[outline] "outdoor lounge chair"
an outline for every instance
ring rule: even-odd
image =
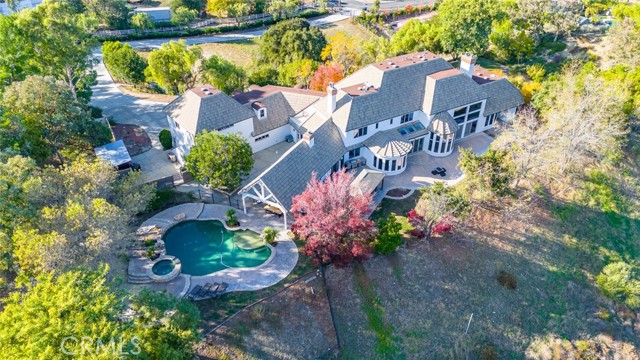
[[[222,295],[226,290],[228,288],[228,284],[224,282],[220,284],[220,285],[216,291],[214,295],[214,297],[218,297]]]
[[[212,284],[208,283],[207,285],[210,285],[208,290],[201,296],[204,298],[215,297],[215,295],[216,291],[220,288],[220,284],[216,282]]]
[[[187,296],[188,299],[192,299],[193,300],[196,296],[203,288],[201,285],[196,285],[189,293]]]

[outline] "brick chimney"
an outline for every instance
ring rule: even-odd
[[[304,141],[307,143],[310,148],[312,148],[314,145],[314,133],[310,131],[307,131],[303,136]]]
[[[335,111],[336,107],[337,90],[335,87],[333,82],[330,82],[327,88],[327,104],[328,108],[327,109],[330,114],[331,114]]]
[[[465,54],[461,56],[460,67],[460,69],[464,72],[470,77],[472,77],[474,70],[477,58],[473,55],[469,53],[465,53]]]

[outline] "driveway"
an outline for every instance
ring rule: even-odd
[[[104,115],[113,118],[116,122],[124,124],[134,124],[142,127],[147,133],[151,139],[152,145],[151,149],[139,155],[132,157],[133,161],[139,163],[148,182],[179,174],[179,169],[177,165],[170,162],[158,139],[158,135],[161,130],[168,128],[166,116],[162,113],[162,109],[166,104],[141,99],[123,94],[118,88],[106,69],[102,60],[101,48],[94,51],[93,55],[98,63],[93,67],[97,74],[97,84],[92,87],[93,93],[91,104],[102,108]],[[188,45],[222,42],[259,37],[266,31],[262,29],[220,35],[184,38]],[[135,48],[158,48],[164,43],[182,38],[166,38],[132,41],[126,42]],[[339,21],[349,18],[347,15],[335,14],[309,21],[313,25],[320,25]]]

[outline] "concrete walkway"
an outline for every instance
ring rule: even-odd
[[[177,286],[175,282],[167,283],[154,283],[153,288],[167,291],[177,296],[182,296],[195,286],[216,282],[225,282],[229,284],[227,291],[252,291],[272,286],[286,278],[294,268],[297,263],[299,255],[296,244],[289,238],[286,231],[280,231],[277,238],[278,242],[276,246],[272,248],[272,255],[267,261],[258,267],[248,268],[230,268],[202,276],[191,276],[187,274],[182,274]],[[224,223],[226,213],[231,207],[215,204],[190,203],[178,205],[163,211],[144,222],[140,227],[153,226],[160,228],[162,233],[180,221],[191,220],[219,220]],[[271,216],[264,216],[260,214],[244,214],[238,211],[236,215],[241,224],[241,228],[251,230],[261,234],[265,227],[282,228],[282,224],[279,219]],[[139,267],[142,259],[132,259],[131,262],[135,262]]]

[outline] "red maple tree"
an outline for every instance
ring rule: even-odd
[[[325,91],[330,82],[337,82],[344,78],[344,74],[341,68],[340,64],[335,63],[331,64],[327,64],[319,66],[312,78],[309,86],[311,90],[321,91]]]
[[[354,259],[361,261],[368,259],[371,255],[376,234],[376,229],[374,221],[367,219],[373,207],[372,194],[362,195],[351,190],[350,185],[353,179],[352,175],[344,170],[339,170],[324,181],[317,179],[317,174],[313,173],[305,191],[292,199],[292,211],[295,218],[291,230],[300,239],[307,241],[302,252],[311,258],[315,264],[325,264],[332,263],[338,267],[345,267]]]

